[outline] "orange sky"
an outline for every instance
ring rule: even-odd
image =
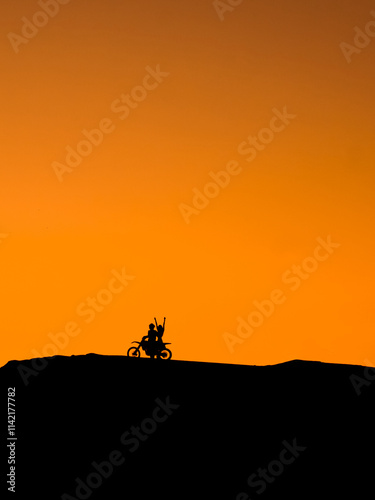
[[[375,360],[374,313],[371,284],[375,279],[373,222],[374,218],[374,151],[373,147],[375,24],[371,0],[318,0],[314,2],[262,0],[227,1],[227,8],[210,0],[115,1],[77,0],[45,7],[54,17],[38,14],[44,1],[22,0],[1,6],[2,110],[0,263],[1,267],[2,343],[0,363],[48,354],[125,354],[132,340],[139,340],[154,317],[166,319],[165,341],[171,342],[174,359],[267,365],[295,358],[359,364]],[[277,288],[284,299],[269,316],[254,314],[254,302],[267,300]],[[263,323],[245,338],[238,336],[239,317],[249,322],[249,315]],[[74,167],[66,161],[68,147],[87,153]],[[294,290],[291,277],[302,263],[310,270]],[[229,167],[228,185],[216,188],[212,176]],[[107,129],[93,137],[99,145],[88,144],[82,130]],[[214,195],[200,205],[192,205],[196,190]],[[337,245],[329,252],[316,248],[329,237]],[[76,323],[75,336],[59,335],[68,323]],[[86,302],[89,296],[106,303],[95,310]],[[112,279],[125,268],[127,287]],[[24,27],[25,18],[40,24],[40,28]],[[369,33],[358,36],[355,26]]]

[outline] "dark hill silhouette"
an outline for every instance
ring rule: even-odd
[[[373,486],[375,438],[374,425],[375,391],[374,370],[367,370],[362,366],[331,364],[298,360],[272,366],[251,366],[182,361],[166,361],[89,354],[69,357],[58,356],[36,360],[12,361],[0,369],[2,408],[2,431],[6,432],[5,404],[7,387],[16,387],[16,494],[9,493],[10,498],[67,499],[72,498],[115,499],[247,499],[338,498],[351,494],[356,500],[373,497]],[[2,468],[1,496],[7,492],[6,478]],[[21,379],[20,364],[27,384]],[[6,440],[2,438],[2,449],[6,449]],[[38,372],[42,362],[47,366]],[[3,459],[6,473],[9,467]]]

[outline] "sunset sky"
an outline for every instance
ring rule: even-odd
[[[0,366],[13,359],[28,359],[40,355],[125,354],[132,341],[143,337],[155,315],[160,322],[166,317],[165,341],[170,343],[174,359],[264,365],[296,358],[338,363],[375,364],[375,312],[372,287],[375,282],[374,208],[375,166],[374,136],[375,8],[371,0],[291,0],[197,1],[178,0],[73,0],[66,2],[20,0],[1,4],[2,113],[0,254],[2,335]],[[260,321],[258,326],[240,328],[242,322]],[[279,297],[279,303],[270,307],[269,297]],[[266,307],[261,314],[254,301]]]

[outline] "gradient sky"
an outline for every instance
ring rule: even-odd
[[[41,8],[35,0],[20,0],[1,5],[2,112],[0,257],[1,275],[2,346],[0,363],[51,353],[51,335],[64,330],[67,323],[76,322],[79,333],[57,348],[55,354],[125,354],[132,340],[141,340],[154,316],[161,321],[166,316],[165,341],[171,342],[174,359],[267,365],[296,358],[355,364],[375,363],[373,290],[374,276],[374,116],[375,38],[359,39],[362,46],[346,58],[340,43],[354,44],[355,27],[363,28],[375,18],[373,2],[365,0],[316,0],[308,3],[297,0],[246,0],[220,16],[212,0],[148,0],[128,1],[72,0],[15,50],[8,33],[22,34],[23,18],[31,19]],[[254,309],[254,301],[268,300],[274,289],[280,289],[286,298],[253,334],[229,349],[224,334],[237,335],[238,316],[245,320]],[[66,163],[66,146],[74,148],[85,138],[82,131],[96,129],[105,118],[113,128],[82,162],[59,180],[51,164]],[[236,162],[240,171],[204,208],[185,221],[179,205],[193,205],[193,189],[203,190],[212,179],[209,173],[223,171],[229,162]],[[285,108],[295,116],[249,163],[237,148],[270,124],[274,111]],[[314,255],[318,238],[328,239],[340,244],[294,291],[282,276]],[[165,76],[123,119],[113,103],[142,84],[149,68],[159,67]],[[104,291],[117,269],[135,277],[111,299]],[[98,295],[109,303],[100,311],[84,316],[78,313],[83,302]]]

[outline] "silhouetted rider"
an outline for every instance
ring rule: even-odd
[[[156,340],[157,334],[155,330],[155,326],[153,323],[149,324],[149,328],[148,335],[147,335],[142,338],[142,342],[147,342],[147,350],[150,350],[151,357],[154,357],[154,353],[156,345]]]

